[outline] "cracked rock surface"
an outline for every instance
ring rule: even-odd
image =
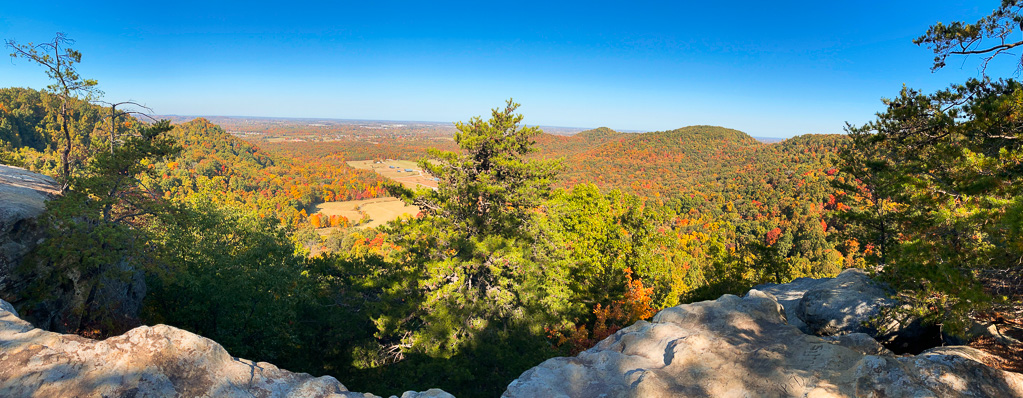
[[[752,289],[745,297],[726,295],[716,300],[677,306],[663,310],[649,322],[641,321],[616,333],[575,357],[553,358],[527,371],[509,385],[504,397],[599,397],[716,396],[826,397],[833,396],[882,397],[913,396],[964,397],[1023,397],[1023,375],[989,368],[978,361],[986,354],[968,347],[945,347],[929,350],[915,356],[895,356],[866,334],[858,333],[823,338],[805,333],[786,321],[783,308],[773,295]]]

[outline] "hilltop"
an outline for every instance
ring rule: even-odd
[[[597,127],[599,128],[584,131],[580,132],[575,135],[576,136],[588,139],[600,138],[609,137],[615,137],[624,134],[613,130],[607,127]]]
[[[690,126],[673,130],[631,134],[618,133],[608,129],[593,130],[571,137],[555,140],[545,137],[538,141],[540,156],[547,158],[565,158],[565,167],[561,178],[565,185],[570,186],[581,183],[592,183],[603,189],[620,189],[647,197],[679,198],[696,194],[735,197],[734,192],[753,182],[743,180],[760,176],[773,176],[790,178],[792,172],[784,169],[797,168],[799,173],[805,173],[804,167],[823,171],[833,166],[837,147],[841,140],[833,136],[807,135],[786,140],[779,144],[765,144],[741,131],[715,126]]]
[[[601,127],[596,129],[588,130],[571,135],[562,135],[545,133],[536,138],[536,144],[537,152],[532,156],[540,158],[557,159],[570,157],[586,151],[603,144],[610,140],[622,138],[631,134],[617,132],[606,127]]]

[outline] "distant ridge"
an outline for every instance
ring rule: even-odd
[[[628,139],[634,138],[638,134],[627,134],[618,132],[607,127],[599,127],[597,128],[578,132],[568,135],[553,133],[544,130],[544,133],[537,137],[536,142],[538,150],[538,156],[543,157],[555,153],[559,156],[572,156],[589,150],[608,142],[619,138]]]
[[[597,127],[599,128],[583,131],[575,135],[578,137],[589,138],[596,138],[617,136],[623,134],[607,127]]]
[[[649,197],[686,197],[699,193],[699,202],[716,201],[705,193],[721,196],[732,193],[731,188],[769,185],[766,178],[768,174],[777,174],[778,169],[790,167],[788,153],[803,154],[805,149],[811,150],[809,157],[824,156],[832,146],[833,137],[808,136],[769,145],[742,131],[718,126],[698,125],[669,130],[635,134],[618,133],[608,129],[595,129],[573,136],[545,142],[544,148],[552,152],[547,157],[565,156],[565,167],[561,174],[561,180],[567,187],[583,183],[591,183],[602,189],[621,189]]]
[[[640,148],[648,148],[657,152],[678,150],[683,151],[706,147],[729,147],[757,145],[761,143],[743,131],[716,126],[699,125],[683,127],[679,129],[638,134],[631,140],[632,146]]]
[[[233,125],[251,123],[266,123],[271,122],[285,125],[292,124],[296,125],[311,124],[342,125],[347,125],[368,123],[399,124],[420,124],[438,126],[454,129],[454,124],[450,122],[395,120],[357,119],[323,118],[303,118],[243,116],[197,115],[156,115],[156,119],[167,119],[176,124],[188,122],[195,119],[203,119],[218,125]]]

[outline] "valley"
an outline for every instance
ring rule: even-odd
[[[273,360],[295,370],[365,372],[387,364],[380,373],[349,379],[356,388],[393,392],[407,387],[392,376],[419,367],[440,367],[446,370],[422,375],[420,388],[438,385],[471,396],[497,392],[443,381],[446,372],[487,363],[507,370],[483,377],[499,385],[550,355],[579,353],[617,330],[665,308],[746,291],[753,285],[833,276],[843,269],[863,267],[877,255],[876,239],[845,217],[853,208],[866,209],[872,194],[842,166],[842,150],[852,142],[847,135],[806,135],[768,144],[737,130],[714,126],[690,126],[664,131],[625,134],[605,127],[559,135],[519,126],[506,130],[529,137],[529,146],[490,147],[503,137],[461,142],[439,128],[409,131],[412,122],[390,122],[386,127],[367,124],[330,126],[350,132],[327,139],[320,127],[266,119],[253,135],[217,125],[217,117],[186,120],[167,128],[166,137],[180,147],[178,154],[147,160],[138,181],[162,197],[158,218],[138,220],[162,260],[144,266],[150,281],[145,310],[134,318],[168,322],[216,339],[234,353]],[[233,301],[238,295],[250,297],[280,321],[243,343],[233,343],[225,331],[253,327]],[[465,338],[417,327],[418,322],[453,325],[486,341],[486,345],[459,348],[460,361],[437,363]],[[29,168],[46,172],[53,154],[27,147],[4,155]],[[37,91],[0,89],[0,101],[26,109],[43,103]],[[440,354],[401,360],[395,356],[414,329],[420,346]],[[463,290],[456,280],[508,283],[521,296],[505,296],[500,289]],[[449,173],[456,185],[440,190],[441,180],[424,172],[413,159],[425,159]],[[501,330],[477,330],[463,322],[481,314],[504,323]],[[504,306],[521,306],[537,313],[530,319],[501,316]],[[395,198],[399,187],[431,208],[425,211]],[[500,359],[488,353],[521,351],[517,338],[532,346],[524,356]],[[233,309],[214,313],[180,311],[194,305]],[[93,337],[104,317],[82,319]],[[303,350],[308,343],[332,348],[323,354]],[[43,120],[11,118],[10,125],[34,125]],[[305,342],[294,345],[274,340],[287,335]],[[448,158],[428,158],[433,150],[449,151]],[[534,328],[547,328],[544,337],[530,338]],[[315,326],[291,323],[300,314]],[[176,294],[183,289],[199,292],[191,297]],[[99,109],[85,107],[96,119],[100,122]],[[485,138],[487,131],[468,130]]]
[[[385,8],[370,2],[308,7],[223,6],[137,13],[146,3],[99,15],[89,6],[56,23],[38,20],[65,8],[18,1],[5,8],[5,44],[13,62],[0,63],[0,91],[0,339],[0,396],[372,396],[351,390],[408,398],[523,396],[1023,396],[1023,84],[1005,72],[1021,64],[1009,52],[1023,20],[1023,0],[1004,0],[989,16],[963,11],[966,21],[943,22],[950,7],[892,4],[882,12],[850,3],[841,10],[788,4],[749,4],[709,10],[710,3],[603,7],[482,3],[457,10],[431,3]],[[973,53],[980,75],[944,70],[946,62]],[[81,38],[58,32],[47,42],[38,30],[66,26]],[[930,69],[898,71],[891,65],[917,65],[933,56]],[[729,15],[737,28],[724,32],[714,15]]]

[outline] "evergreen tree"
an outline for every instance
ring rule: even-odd
[[[139,177],[152,172],[147,165],[154,160],[175,154],[177,149],[164,134],[172,128],[167,120],[140,128],[112,152],[99,153],[87,163],[84,171],[71,179],[68,191],[47,203],[47,209],[42,218],[48,227],[47,238],[34,250],[33,255],[18,268],[15,277],[29,282],[26,291],[18,292],[20,304],[27,305],[27,315],[36,319],[42,327],[59,332],[85,333],[97,336],[116,334],[136,325],[137,309],[119,308],[118,299],[103,293],[108,286],[131,281],[141,283],[139,266],[148,259],[149,249],[146,238],[138,227],[146,222],[146,218],[159,211],[161,204],[158,197],[139,183]],[[138,287],[136,294],[144,295],[144,285]]]
[[[452,227],[463,230],[465,238],[495,235],[510,238],[520,236],[530,212],[550,195],[552,181],[556,171],[556,163],[549,161],[529,161],[524,156],[534,151],[534,138],[543,132],[535,127],[519,127],[523,116],[513,112],[520,106],[509,99],[504,110],[492,109],[492,119],[485,121],[475,116],[467,123],[457,122],[455,140],[461,150],[461,153],[430,150],[432,160],[421,161],[419,165],[430,174],[441,180],[437,190],[424,190],[414,193],[397,186],[390,187],[393,192],[420,207],[427,216],[451,223]]]
[[[494,109],[488,122],[476,117],[466,123],[456,123],[459,132],[454,136],[461,153],[432,151],[432,159],[420,162],[421,167],[441,180],[437,190],[421,189],[414,191],[395,185],[389,187],[392,193],[421,208],[422,216],[392,224],[389,232],[404,251],[402,267],[393,270],[395,285],[390,291],[404,291],[405,306],[395,307],[377,319],[381,340],[392,361],[414,354],[437,358],[457,357],[466,362],[450,363],[444,372],[450,372],[449,383],[458,379],[501,382],[530,366],[528,361],[541,360],[548,355],[543,328],[548,312],[542,303],[544,286],[550,283],[545,275],[548,269],[530,260],[535,236],[530,225],[541,204],[549,195],[556,164],[549,161],[531,161],[523,157],[532,150],[534,137],[541,132],[538,128],[520,126],[522,116],[513,113],[519,105],[509,100],[503,109]],[[477,374],[459,376],[465,369],[454,369],[461,364],[469,367],[472,360],[482,365]],[[479,391],[498,392],[492,387],[479,387]]]
[[[20,44],[13,40],[7,40],[5,45],[12,50],[11,56],[17,58],[25,58],[44,67],[48,77],[54,82],[46,88],[58,97],[60,103],[56,113],[58,117],[58,131],[61,138],[60,163],[60,181],[62,185],[62,191],[66,191],[70,185],[73,170],[71,157],[74,149],[77,130],[74,124],[75,115],[73,103],[79,99],[89,100],[99,93],[96,80],[80,78],[74,65],[81,61],[81,53],[67,46],[75,42],[62,33],[58,33],[52,42],[37,44],[30,43]]]
[[[987,16],[973,23],[957,21],[946,24],[940,22],[930,27],[925,34],[914,40],[915,44],[928,46],[935,54],[932,71],[944,67],[949,56],[959,55],[963,56],[978,55],[982,57],[982,70],[986,70],[988,63],[1000,54],[1013,54],[1013,49],[1023,44],[1023,40],[1012,41],[1011,37],[1019,29],[1023,29],[1023,0],[1002,0],[1000,6]],[[1023,56],[1017,62],[1017,71],[1023,68]]]
[[[983,270],[1014,268],[1023,256],[1020,221],[1023,217],[1023,110],[1023,85],[1014,81],[972,81],[926,96],[915,90],[904,89],[896,99],[887,101],[888,109],[873,122],[850,130],[854,138],[852,150],[846,154],[848,169],[873,196],[852,213],[863,228],[871,233],[865,242],[876,245],[882,252],[877,259],[879,268],[888,279],[903,290],[903,297],[915,305],[918,314],[962,333],[968,313],[987,301],[976,278]]]

